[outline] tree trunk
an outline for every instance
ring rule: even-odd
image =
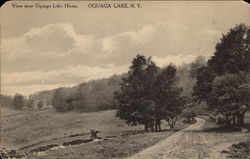
[[[170,122],[169,126],[172,128],[174,128],[174,119],[173,116],[170,120]]]
[[[144,128],[147,133],[148,131],[148,124],[146,124],[148,123],[144,124]]]
[[[226,125],[229,126],[230,125],[230,121],[228,113],[226,116]]]
[[[244,126],[244,114],[241,114],[240,117],[240,124],[239,122],[240,126]]]
[[[151,131],[154,132],[155,131],[154,126],[154,122],[151,122],[150,127],[151,127]]]
[[[155,126],[154,124],[155,128],[156,133],[158,131],[157,122],[156,120],[155,122]]]
[[[173,124],[168,125],[171,127],[169,128],[174,128]]]
[[[236,125],[240,125],[240,114],[235,115],[237,116],[236,123]]]
[[[236,115],[233,115],[233,120],[232,118],[233,122],[233,125],[237,124],[236,123]]]
[[[161,121],[159,119],[158,123],[159,131],[161,131]]]
[[[244,113],[242,116],[242,125],[243,127],[245,123],[244,120]]]
[[[244,113],[238,113],[237,116],[237,125],[240,126],[244,126]]]

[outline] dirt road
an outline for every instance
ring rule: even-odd
[[[202,130],[201,126],[205,123],[205,120],[201,118],[196,118],[197,122],[187,128],[180,131],[176,133],[164,140],[160,142],[154,146],[148,148],[126,159],[182,159],[207,159],[205,158],[212,159],[220,159],[224,158],[217,150],[213,150],[214,144],[215,143],[209,143],[207,133],[204,133],[200,130]]]

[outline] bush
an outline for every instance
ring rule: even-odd
[[[228,153],[232,156],[229,157],[243,159],[247,159],[249,158],[250,150],[250,140],[249,140],[244,142],[240,142],[237,144],[232,144],[234,145],[230,146],[229,151]]]
[[[55,92],[53,97],[52,100],[52,104],[54,108],[58,111],[63,112],[69,111],[73,109],[74,109],[73,106],[73,101],[70,93],[65,90],[65,88],[58,88]]]
[[[39,101],[37,105],[37,106],[40,110],[43,106],[43,102],[41,101]]]
[[[19,94],[16,94],[14,97],[13,101],[13,105],[15,109],[22,109],[22,108],[25,104],[25,100],[23,95]]]
[[[216,123],[220,125],[221,125],[225,124],[225,120],[226,121],[224,117],[223,116],[220,116],[216,117]]]

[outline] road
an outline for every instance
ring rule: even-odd
[[[155,145],[127,158],[128,159],[220,159],[224,158],[220,153],[213,149],[209,142],[207,140],[207,134],[202,132],[201,133],[202,127],[202,126],[205,122],[205,120],[201,118],[196,118],[197,122],[194,124],[185,129],[179,131],[175,133],[169,137]]]

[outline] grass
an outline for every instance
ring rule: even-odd
[[[45,109],[40,111],[28,112],[25,111],[18,115],[9,117],[3,117],[1,120],[2,127],[1,128],[1,143],[4,147],[13,148],[18,148],[37,143],[41,141],[49,140],[62,137],[78,134],[88,134],[90,131],[90,129],[96,129],[102,132],[99,135],[104,137],[108,135],[117,135],[121,132],[131,130],[139,129],[139,127],[129,127],[125,126],[124,122],[116,118],[115,117],[115,111],[108,111],[88,113],[75,113],[77,112],[59,113],[52,109]],[[84,136],[89,137],[89,134]]]
[[[56,150],[54,151],[49,151],[45,156],[39,157],[42,158],[65,158],[66,155],[68,159],[69,158],[83,158],[94,159],[99,158],[103,159],[118,158],[124,158],[139,152],[140,151],[148,147],[152,146],[161,141],[180,129],[187,126],[188,125],[185,125],[180,122],[178,122],[176,128],[172,130],[167,130],[160,132],[151,132],[147,133],[139,131],[138,133],[133,133],[123,132],[127,135],[122,135],[117,137],[113,139],[96,142],[93,142],[85,144],[68,147],[67,150],[63,149]]]
[[[101,132],[97,135],[103,138],[112,137],[112,139],[102,141],[85,143],[72,146],[68,146],[65,148],[46,151],[44,156],[30,155],[27,158],[101,158],[105,159],[112,158],[123,158],[129,156],[138,152],[145,148],[149,147],[166,138],[175,132],[189,125],[183,124],[180,120],[177,124],[175,129],[170,129],[165,122],[162,125],[163,132],[153,132],[145,133],[143,130],[144,126],[128,126],[121,120],[115,117],[116,110],[98,112],[86,113],[66,112],[68,113],[59,113],[52,109],[41,109],[43,110],[13,112],[12,114],[8,109],[8,116],[5,116],[2,111],[1,117],[2,115],[1,123],[2,121],[1,134],[1,145],[7,149],[15,149],[24,148],[30,151],[34,149],[41,148],[51,145],[61,145],[68,142],[85,140],[91,138],[89,133],[92,128]]]

